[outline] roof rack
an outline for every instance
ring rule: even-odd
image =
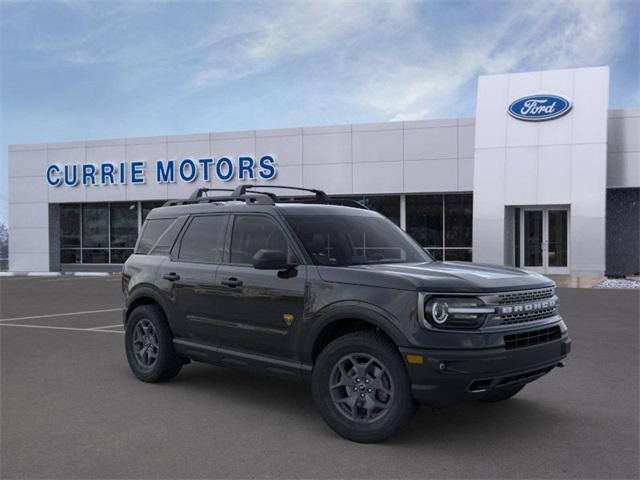
[[[198,198],[205,197],[207,192],[215,191],[226,192],[232,192],[235,190],[233,189],[228,189],[206,188],[200,188],[196,190],[195,190],[189,198],[189,200],[193,200]]]
[[[310,192],[315,194],[317,203],[329,203],[330,201],[329,197],[324,191],[316,189],[311,189],[300,187],[287,186],[269,185],[239,185],[234,191],[234,195],[243,195],[248,189],[259,188],[263,189],[265,188],[303,191]]]
[[[219,204],[230,201],[244,202],[248,204],[271,205],[278,203],[290,203],[294,202],[307,203],[335,204],[364,209],[368,208],[358,202],[350,200],[344,200],[332,201],[324,191],[320,190],[289,186],[277,186],[249,185],[241,185],[234,189],[200,188],[194,191],[190,197],[186,199],[169,200],[162,206],[172,206],[201,203],[214,203]],[[271,192],[253,191],[254,188],[265,189],[263,188],[272,189],[295,190],[305,192],[309,192],[315,194],[314,198],[303,198],[289,197],[281,198]],[[230,195],[218,196],[206,196],[207,192],[231,192]]]

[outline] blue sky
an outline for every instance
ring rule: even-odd
[[[122,137],[463,116],[474,116],[476,80],[480,74],[599,65],[611,66],[611,108],[637,108],[639,104],[639,1],[493,1],[378,2],[192,2],[20,1],[0,0],[1,50],[1,102],[0,221],[6,221],[8,144]]]

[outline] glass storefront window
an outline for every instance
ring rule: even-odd
[[[100,264],[105,263],[109,263],[109,249],[83,249],[82,256],[82,263],[98,263]]]
[[[61,248],[76,248],[80,247],[81,239],[80,230],[81,226],[80,213],[80,206],[76,204],[63,204],[60,208],[60,244]]]
[[[472,195],[458,194],[448,194],[444,196],[445,228],[445,247],[472,247],[472,213],[473,209],[472,202]]]
[[[124,263],[131,254],[133,254],[133,249],[111,249],[111,263],[116,264]]]
[[[112,203],[110,206],[110,237],[111,239],[110,248],[134,248],[138,233],[138,203]]]
[[[445,261],[457,261],[472,262],[472,249],[468,248],[469,249],[455,248],[446,248],[445,251]]]
[[[82,248],[93,248],[98,247],[105,248],[109,248],[109,217],[108,204],[83,204],[82,209]]]
[[[472,194],[422,194],[422,195],[406,195],[406,230],[415,240],[428,250],[436,260],[472,261]]]
[[[410,235],[421,245],[428,248],[433,247],[443,247],[443,204],[442,195],[406,195],[406,231]]]
[[[427,250],[435,260],[440,261],[444,260],[443,259],[443,249],[427,249]]]
[[[77,263],[81,263],[81,249],[61,249],[60,258],[60,262],[64,264]]]
[[[165,203],[164,201],[141,202],[88,203],[84,204],[60,204],[60,263],[65,264],[81,263],[86,264],[100,264],[104,263],[121,264],[132,254],[138,235],[139,230],[138,219],[142,214],[147,215],[150,210]]]
[[[69,204],[60,204],[60,263],[103,263],[122,264],[132,254],[139,232],[138,218],[144,221],[151,209],[164,205],[165,201],[147,201],[143,202],[128,202]],[[457,194],[415,194],[406,196],[406,231],[437,260],[447,260],[472,261],[472,194]],[[344,199],[355,200],[387,217],[396,224],[400,225],[400,209],[401,197],[396,195],[335,196],[336,200]]]

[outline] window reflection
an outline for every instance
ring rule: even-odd
[[[417,194],[406,196],[406,230],[414,239],[429,251],[436,260],[463,261],[472,261],[472,194]]]

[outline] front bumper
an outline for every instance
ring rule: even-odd
[[[489,391],[510,386],[520,385],[536,380],[560,364],[570,351],[571,341],[565,332],[561,338],[542,344],[509,350],[505,348],[440,350],[405,347],[399,348],[405,360],[412,385],[412,392],[415,399],[423,404],[435,407],[449,406],[468,400],[480,398]],[[411,363],[407,362],[407,355],[422,357],[422,364]]]

